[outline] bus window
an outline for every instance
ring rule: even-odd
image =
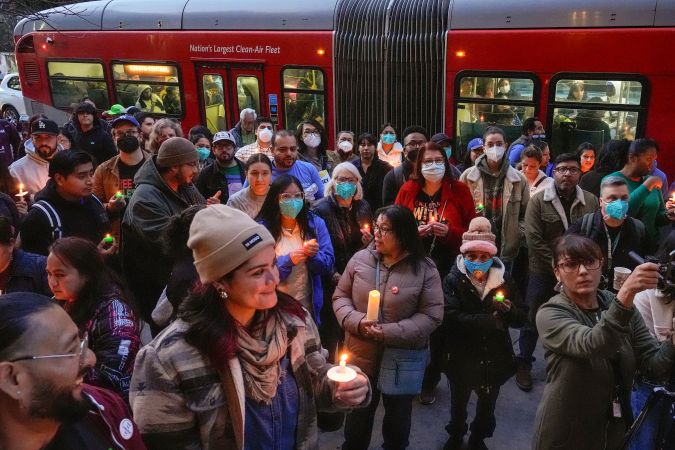
[[[48,68],[49,79],[54,107],[59,108],[69,108],[78,103],[83,97],[88,96],[96,105],[97,109],[106,109],[110,107],[102,63],[82,62],[48,61]]]
[[[252,108],[257,112],[261,111],[260,106],[260,91],[258,78],[254,76],[238,76],[236,80],[237,98],[239,111],[240,111],[246,108]]]
[[[600,148],[610,139],[635,139],[639,123],[643,118],[641,106],[644,102],[643,95],[643,83],[638,80],[589,79],[565,77],[555,80],[552,110],[551,142],[552,154],[575,152],[580,143],[589,142]]]
[[[203,96],[205,110],[206,122],[207,127],[214,133],[222,130],[226,130],[225,110],[224,103],[223,80],[221,76],[216,74],[207,74],[202,76]]]
[[[521,75],[493,73],[467,74],[466,72],[457,76],[455,110],[457,143],[460,156],[466,152],[466,146],[470,140],[476,137],[482,137],[483,130],[490,125],[496,125],[504,130],[507,142],[512,142],[520,136],[522,131],[522,124],[524,120],[535,115],[535,77],[526,78]]]
[[[125,107],[135,106],[146,112],[160,115],[164,114],[174,116],[180,116],[183,110],[180,92],[180,82],[177,68],[172,65],[151,64],[143,63],[112,64],[117,103],[121,104]]]
[[[282,77],[284,105],[285,128],[293,130],[302,120],[314,119],[325,127],[325,93],[323,72],[319,69],[311,68],[288,68],[283,71]]]

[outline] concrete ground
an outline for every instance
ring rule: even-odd
[[[535,355],[537,359],[533,367],[534,390],[526,394],[517,387],[513,378],[502,386],[496,409],[497,426],[493,438],[485,441],[490,450],[526,450],[531,448],[532,429],[537,408],[542,395],[545,382],[545,365],[542,348],[539,344]],[[437,401],[432,405],[424,406],[415,400],[413,404],[412,425],[409,450],[436,450],[442,448],[448,436],[444,428],[449,421],[449,389],[444,376],[437,389]],[[343,432],[341,430],[329,433],[321,432],[319,438],[320,448],[328,450],[339,449],[343,441]],[[376,415],[370,450],[379,450],[382,443],[381,432],[383,408],[381,402]],[[473,409],[475,405],[475,399],[473,395],[469,408],[469,422],[473,416]],[[519,333],[511,331],[515,344]],[[517,342],[515,346],[517,355]]]

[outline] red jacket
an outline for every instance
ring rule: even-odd
[[[443,212],[442,221],[448,225],[449,231],[445,237],[437,240],[437,246],[441,245],[451,252],[449,256],[454,263],[454,256],[458,255],[462,240],[462,235],[468,228],[470,221],[476,216],[473,198],[468,187],[460,181],[443,179],[441,191],[439,213]],[[416,180],[408,180],[401,188],[394,203],[414,211],[414,202],[422,187]]]

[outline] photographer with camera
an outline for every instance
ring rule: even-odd
[[[675,377],[672,373],[669,382],[665,384],[655,382],[646,376],[639,374],[633,386],[631,404],[634,414],[638,419],[631,429],[630,450],[653,449],[668,449],[675,448],[675,426],[671,409],[675,401]],[[635,296],[634,305],[641,315],[649,332],[660,342],[673,339],[675,311],[675,256],[675,243],[669,238],[657,256],[660,266],[661,279],[656,289],[650,289],[640,292]],[[639,418],[641,411],[643,418]]]
[[[640,264],[628,277],[617,294],[599,289],[603,256],[600,247],[588,238],[566,234],[555,243],[553,254],[554,273],[562,288],[561,292],[543,305],[537,313],[536,324],[546,354],[547,368],[547,383],[537,414],[533,444],[534,450],[551,448],[577,450],[604,448],[619,449],[626,431],[633,421],[630,405],[630,393],[637,369],[649,379],[660,381],[670,376],[675,356],[672,338],[661,344],[649,333],[642,318],[632,305],[635,295],[643,290],[656,288],[659,278],[659,266],[652,263]]]

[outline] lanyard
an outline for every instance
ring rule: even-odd
[[[618,245],[622,230],[622,226],[617,234],[613,243],[612,241],[606,225],[603,220],[603,224],[605,231],[607,239],[608,266],[607,267],[609,272],[612,268],[612,256],[615,252]]]

